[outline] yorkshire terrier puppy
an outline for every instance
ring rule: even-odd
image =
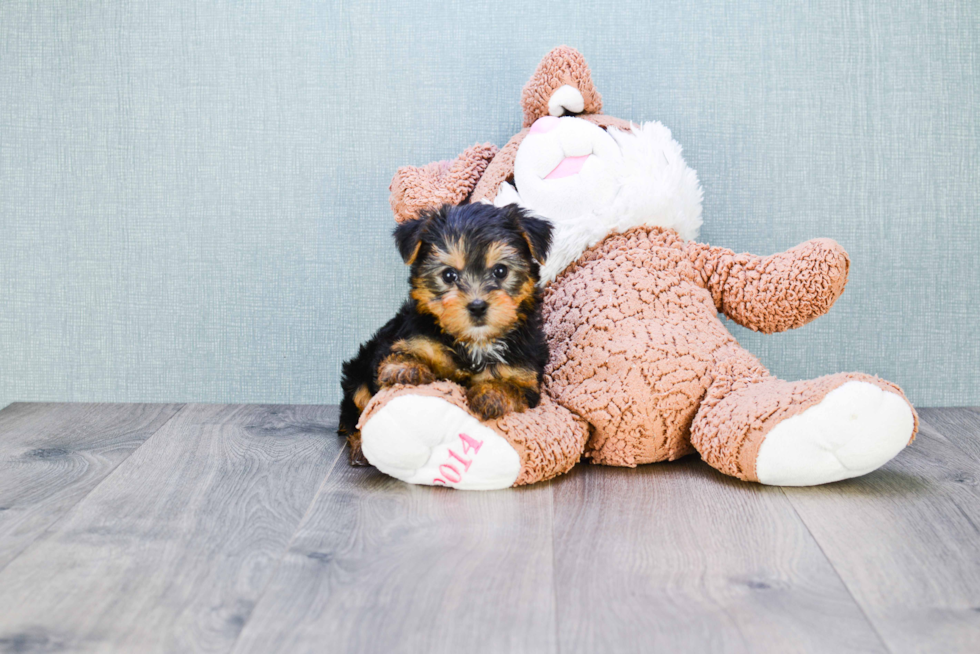
[[[341,384],[343,395],[338,433],[348,436],[351,464],[368,465],[360,450],[360,436],[356,424],[366,404],[380,389],[397,384],[420,385],[439,380],[451,380],[465,387],[471,409],[485,421],[538,405],[542,372],[548,358],[548,347],[542,330],[539,306],[539,268],[549,252],[552,225],[513,205],[502,208],[477,203],[444,207],[398,225],[393,235],[404,262],[410,266],[410,296],[393,318],[362,346],[356,356],[343,364]]]

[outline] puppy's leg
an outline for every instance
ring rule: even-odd
[[[423,385],[433,382],[436,378],[434,372],[426,363],[411,356],[399,354],[391,354],[383,360],[378,371],[378,385],[383,388],[398,384],[409,385]]]
[[[369,466],[371,465],[363,453],[361,447],[361,435],[359,431],[356,431],[347,437],[347,442],[349,449],[349,464],[352,466]]]
[[[342,367],[341,386],[343,393],[340,408],[338,434],[345,437],[353,435],[357,430],[357,426],[361,413],[371,398],[371,381],[374,374],[374,367],[371,362],[377,347],[377,337],[362,345],[356,357],[345,362]]]
[[[532,406],[536,406],[540,397],[538,375],[537,371],[529,368],[500,364],[489,367],[473,377],[466,393],[471,409],[485,421],[499,418],[511,412],[521,412]]]
[[[370,464],[362,452],[361,447],[361,435],[359,430],[355,426],[347,431],[347,442],[349,449],[349,463],[353,466],[370,466]],[[372,395],[367,384],[362,384],[353,395],[352,399],[356,407],[359,416],[370,400]]]
[[[439,379],[453,379],[456,375],[456,367],[452,357],[442,344],[424,336],[418,336],[397,341],[391,346],[392,353],[382,361],[378,371],[378,386],[387,387],[395,384],[414,385],[424,385]]]
[[[493,381],[472,385],[467,390],[467,398],[471,409],[484,420],[491,420],[499,418],[513,411],[521,411],[526,407],[521,405],[521,399],[518,392],[511,385]]]

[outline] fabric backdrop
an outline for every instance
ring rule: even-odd
[[[609,114],[635,120],[658,119],[671,128],[705,187],[703,241],[766,255],[818,235],[837,239],[853,257],[849,289],[826,317],[790,333],[762,336],[731,325],[736,336],[778,375],[792,379],[845,370],[873,372],[901,384],[918,405],[980,405],[980,344],[977,296],[980,291],[980,5],[975,0],[770,2],[766,0],[645,2],[451,1],[336,2],[287,0],[75,2],[0,0],[0,406],[18,400],[332,403],[338,401],[339,363],[391,315],[406,293],[406,274],[391,243],[387,187],[396,166],[452,157],[476,141],[502,144],[520,127],[520,89],[549,48],[566,43],[584,52]]]

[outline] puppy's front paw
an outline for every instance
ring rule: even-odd
[[[358,467],[371,465],[363,453],[361,447],[361,437],[360,432],[356,432],[347,437],[349,449],[349,465]]]
[[[389,357],[381,364],[378,375],[378,383],[382,388],[398,384],[409,385],[422,385],[434,382],[436,378],[431,369],[426,365],[416,360]]]
[[[522,411],[527,407],[512,389],[504,385],[496,384],[479,384],[468,389],[467,394],[470,407],[482,420],[491,420],[499,418],[513,411]]]

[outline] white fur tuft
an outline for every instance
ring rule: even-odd
[[[498,206],[517,203],[549,220],[554,226],[553,243],[546,263],[542,268],[542,284],[552,281],[587,249],[599,242],[608,235],[639,226],[658,226],[675,230],[685,240],[696,238],[702,223],[702,191],[696,172],[687,166],[682,156],[681,146],[673,139],[669,130],[658,121],[631,126],[631,132],[610,128],[607,132],[619,147],[619,156],[605,161],[617,190],[611,202],[595,207],[576,205],[574,209],[564,205],[561,209],[541,210],[526,202],[517,189],[506,183],[502,184],[494,203]],[[548,215],[560,210],[561,215]]]

